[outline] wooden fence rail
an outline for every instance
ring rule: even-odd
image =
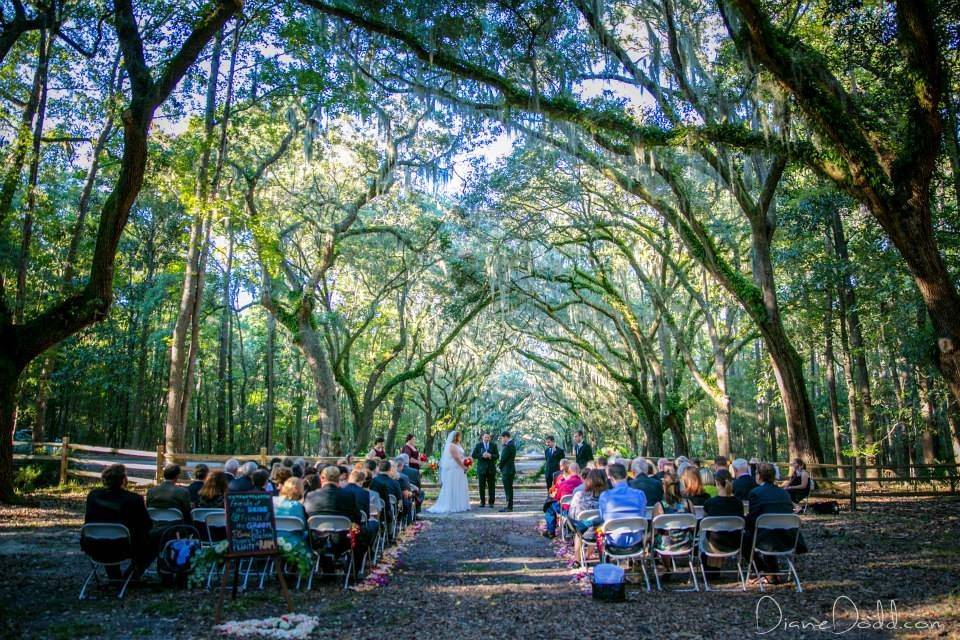
[[[73,443],[65,436],[61,442],[14,442],[15,447],[28,447],[31,453],[14,455],[15,461],[23,463],[36,462],[59,462],[59,480],[62,485],[70,478],[99,479],[101,470],[110,464],[123,463],[130,472],[127,478],[136,485],[149,485],[161,482],[164,465],[168,458],[188,469],[200,463],[222,463],[232,458],[243,460],[255,460],[265,467],[270,457],[265,447],[257,453],[228,455],[192,453],[166,455],[162,444],[152,451],[96,446]],[[960,484],[960,464],[877,465],[851,464],[847,465],[825,464],[809,464],[808,470],[815,484],[814,496],[845,497],[849,500],[851,509],[856,509],[858,496],[868,495],[911,497],[957,495]],[[333,457],[301,456],[312,463],[335,463],[339,458]],[[781,469],[788,469],[789,463],[777,461],[776,466]],[[898,490],[905,485],[913,490]],[[657,459],[647,458],[655,464]]]

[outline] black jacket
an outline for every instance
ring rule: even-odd
[[[153,525],[144,503],[144,499],[140,495],[124,489],[115,490],[104,488],[94,489],[88,494],[84,519],[84,523],[117,523],[125,525],[130,532],[134,545],[141,543],[147,538]]]
[[[411,466],[407,466],[402,469],[401,473],[407,477],[411,484],[415,486],[419,489],[421,485],[422,480],[421,475],[419,470]]]
[[[370,489],[378,493],[383,502],[385,512],[389,514],[389,496],[392,495],[396,497],[398,508],[402,503],[402,493],[400,484],[388,475],[381,473],[373,478],[370,485]]]
[[[484,446],[482,442],[477,443],[472,453],[472,456],[478,475],[496,474],[497,463],[499,456],[499,452],[495,443],[491,441],[489,444],[489,452],[492,456],[488,459],[482,457],[484,452]]]
[[[750,492],[758,486],[750,474],[747,475],[739,476],[733,482],[733,492],[734,496],[744,501],[749,499]]]
[[[761,484],[749,493],[749,509],[746,518],[746,545],[751,544],[757,518],[761,515],[768,514],[793,514],[793,504],[789,495],[784,489],[772,484]],[[789,545],[792,541],[791,535],[782,530],[774,529],[758,535],[757,546],[762,549],[779,549]],[[807,549],[804,543],[798,541],[798,552],[802,553]]]
[[[551,454],[550,449],[544,449],[546,477],[553,481],[553,476],[560,468],[560,461],[565,458],[565,451],[560,447],[555,445]]]
[[[355,500],[358,509],[369,518],[370,512],[370,493],[365,489],[357,485],[348,482],[341,490],[353,496]]]
[[[235,493],[240,492],[253,491],[255,488],[250,478],[246,476],[241,476],[230,481],[228,485],[228,493]]]
[[[345,516],[358,525],[361,521],[360,511],[355,495],[333,484],[328,484],[315,491],[310,492],[304,500],[304,506],[308,516],[321,515],[334,515]]]
[[[512,439],[503,446],[503,450],[500,455],[499,466],[502,475],[516,475],[515,461],[516,453],[516,447]]]
[[[578,447],[575,443],[574,448],[576,461],[581,469],[585,468],[586,464],[594,459],[594,455],[591,446],[588,442],[584,441]]]
[[[643,491],[646,495],[647,505],[652,506],[663,499],[663,487],[662,482],[650,476],[645,475],[641,475],[629,482],[630,487]]]

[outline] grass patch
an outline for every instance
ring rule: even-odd
[[[49,637],[55,640],[73,640],[77,638],[98,636],[104,633],[104,627],[98,623],[75,621],[70,622],[56,623],[48,627]]]

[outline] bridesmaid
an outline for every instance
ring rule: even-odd
[[[374,458],[382,460],[386,459],[385,442],[383,436],[378,436],[375,441],[372,450],[367,455],[367,459],[374,459]]]
[[[400,453],[406,454],[409,458],[409,466],[420,471],[420,454],[415,443],[415,436],[412,434],[408,434],[405,439],[405,443]]]

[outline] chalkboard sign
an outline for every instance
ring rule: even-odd
[[[229,543],[228,555],[235,556],[271,555],[277,553],[277,539],[272,496],[266,492],[253,491],[249,492],[226,493],[225,502],[227,538]]]

